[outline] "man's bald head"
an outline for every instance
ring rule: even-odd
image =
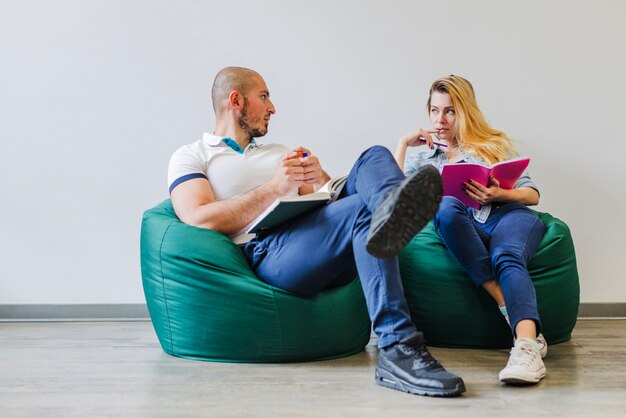
[[[257,83],[261,76],[256,72],[250,69],[241,67],[226,67],[219,71],[215,78],[212,90],[212,100],[215,113],[218,114],[225,110],[227,106],[230,93],[235,90],[245,96]]]

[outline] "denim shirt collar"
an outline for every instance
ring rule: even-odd
[[[419,157],[419,159],[423,160],[436,158],[437,159],[441,159],[447,162],[448,160],[445,154],[444,149],[436,145],[432,149],[425,145],[421,145],[414,148],[414,154]],[[461,149],[460,153],[463,158],[463,160],[467,162],[480,163],[484,164],[483,160],[472,155],[468,153]]]

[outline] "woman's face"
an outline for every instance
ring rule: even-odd
[[[447,93],[436,91],[431,94],[430,108],[429,112],[432,129],[440,131],[434,135],[440,140],[444,140],[449,143],[454,143],[456,138],[456,128],[455,124],[456,120],[455,110],[450,95]]]

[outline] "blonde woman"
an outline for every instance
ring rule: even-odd
[[[528,207],[539,203],[539,191],[526,172],[511,190],[501,188],[494,177],[486,187],[470,180],[464,184],[466,194],[481,205],[479,209],[468,208],[454,197],[445,196],[433,221],[439,234],[451,253],[467,272],[475,284],[481,286],[493,297],[512,329],[514,344],[507,364],[498,376],[502,382],[516,384],[538,383],[545,375],[546,369],[542,359],[547,352],[547,345],[542,335],[534,288],[527,269],[527,264],[536,251],[545,231],[544,225]],[[441,170],[444,164],[463,162],[478,162],[490,165],[517,156],[517,152],[506,134],[490,127],[477,104],[472,85],[462,77],[452,75],[435,80],[430,90],[427,105],[431,126],[429,130],[422,129],[405,136],[399,141],[395,155],[397,162],[407,175],[428,164]],[[408,158],[406,156],[408,147],[416,147]]]

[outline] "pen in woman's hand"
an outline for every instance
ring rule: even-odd
[[[439,142],[433,141],[434,144],[439,146],[442,147],[446,147],[449,145],[444,144]],[[426,140],[425,138],[421,137],[420,136],[420,140],[425,142]],[[434,133],[439,131],[427,131],[430,133]]]

